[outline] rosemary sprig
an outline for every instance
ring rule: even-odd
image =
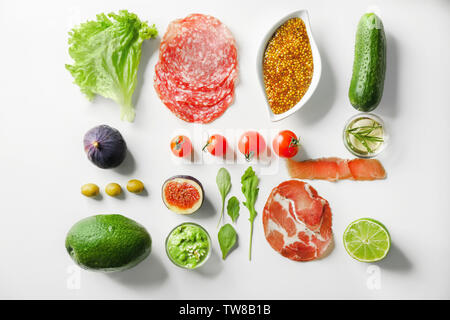
[[[372,153],[373,151],[370,147],[368,143],[369,142],[384,142],[383,138],[377,137],[370,134],[374,131],[374,130],[382,128],[382,126],[374,122],[371,126],[361,126],[349,129],[346,130],[347,133],[352,135],[356,139],[366,148],[367,152]]]

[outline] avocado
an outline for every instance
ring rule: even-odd
[[[109,272],[126,270],[135,266],[142,261],[150,254],[152,241],[150,235],[144,227],[133,220],[118,214],[112,214],[108,215],[96,215],[81,220],[74,224],[67,234],[65,245],[67,251],[73,260],[80,266],[85,269]]]

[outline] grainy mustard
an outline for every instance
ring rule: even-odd
[[[269,42],[265,51],[263,65],[263,70],[266,93],[270,107],[275,114],[280,114],[285,112],[297,104],[305,94],[311,83],[313,72],[313,61],[311,48],[305,24],[301,18],[292,18],[285,22],[275,33]]]

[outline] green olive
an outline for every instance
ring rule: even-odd
[[[116,183],[109,183],[105,188],[105,192],[110,196],[114,197],[119,195],[122,191],[122,189],[120,185]]]
[[[133,180],[128,181],[127,185],[127,189],[129,192],[136,193],[141,193],[144,189],[144,185],[141,181],[136,179],[131,179]]]
[[[94,197],[98,195],[99,193],[99,187],[95,184],[91,183],[87,183],[81,187],[81,193],[84,195],[88,197]]]

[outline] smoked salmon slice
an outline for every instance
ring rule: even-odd
[[[373,159],[354,159],[350,160],[337,158],[331,158],[314,159],[303,161],[296,161],[291,159],[287,159],[287,166],[289,174],[291,177],[299,179],[307,179],[311,180],[318,179],[331,181],[335,181],[344,179],[359,180],[372,180],[383,179],[387,176],[385,170],[380,161]]]
[[[266,204],[263,211],[263,226],[266,239],[272,248],[283,256],[296,261],[304,261],[313,260],[320,257],[325,253],[331,242],[332,238],[332,215],[330,207],[327,201],[318,195],[317,191],[307,183],[299,180],[289,180],[283,182],[273,189],[267,200]]]

